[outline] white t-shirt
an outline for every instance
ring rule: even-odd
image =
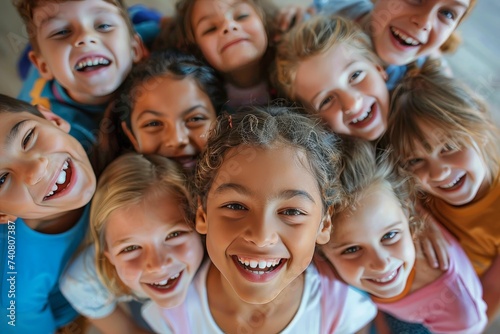
[[[148,302],[143,306],[142,313],[144,318],[157,333],[166,334],[174,333],[182,328],[183,334],[185,328],[189,328],[189,333],[204,334],[225,334],[218,326],[212,316],[209,308],[206,287],[206,280],[210,262],[206,261],[200,269],[189,290],[184,304],[179,312],[162,309],[152,302]],[[281,334],[309,333],[321,333],[322,315],[329,311],[323,310],[321,304],[322,288],[319,274],[315,265],[311,264],[305,271],[304,289],[301,302],[295,316]],[[373,319],[376,313],[376,308],[367,295],[349,287],[345,286],[344,292],[345,299],[338,302],[344,304],[342,308],[342,315],[336,318],[335,333],[354,333],[361,329]],[[241,333],[252,332],[251,326],[247,328],[241,328]],[[186,316],[176,316],[182,313]],[[176,326],[177,330],[172,327]]]

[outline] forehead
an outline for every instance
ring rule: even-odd
[[[222,184],[239,184],[251,189],[254,193],[268,197],[287,189],[305,190],[318,200],[320,196],[319,187],[316,178],[309,165],[306,154],[301,150],[287,145],[279,144],[275,144],[269,148],[265,148],[243,145],[239,146],[228,151],[212,185],[210,192],[214,191]]]
[[[253,9],[253,7],[250,2],[241,0],[197,0],[193,6],[192,15],[192,19],[195,24],[199,21],[205,18],[215,15],[221,14],[225,14],[229,11],[242,6],[248,6]]]
[[[79,17],[83,15],[87,16],[92,15],[96,15],[102,13],[110,13],[119,14],[120,12],[119,8],[111,3],[101,0],[80,0],[82,1],[73,0],[59,3],[53,2],[48,2],[36,7],[33,11],[33,23],[39,28],[44,26],[48,22],[59,19],[64,19],[70,17]]]

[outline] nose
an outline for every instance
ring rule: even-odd
[[[370,261],[370,268],[375,271],[381,272],[385,272],[386,268],[387,269],[390,262],[389,259],[389,255],[386,251],[382,249],[377,249],[379,250],[374,250],[371,252]]]
[[[429,178],[433,181],[442,181],[446,179],[449,175],[451,171],[451,168],[445,164],[437,162],[430,162],[429,165]]]
[[[226,34],[232,31],[236,31],[238,30],[238,26],[237,22],[233,19],[226,19],[225,21],[225,25],[223,31],[224,34]]]
[[[164,142],[167,147],[180,147],[188,145],[189,141],[188,129],[183,125],[178,124],[174,127],[170,129],[173,131],[168,132],[168,130],[165,134]]]
[[[86,46],[91,44],[95,44],[97,43],[97,39],[94,33],[88,29],[81,29],[81,31],[76,35],[74,45],[75,47],[79,47]]]
[[[431,21],[431,17],[432,17],[434,11],[430,10],[423,10],[419,12],[418,12],[411,16],[411,22],[416,25],[419,29],[424,29],[422,30],[428,31],[430,30],[432,25]]]
[[[48,162],[47,157],[37,157],[30,160],[25,163],[23,172],[24,174],[25,182],[29,185],[34,185],[38,183],[42,179],[45,174],[47,170]]]
[[[362,99],[361,94],[355,91],[349,89],[345,89],[338,92],[339,99],[341,106],[343,112],[347,115],[360,111],[362,104]]]
[[[168,254],[168,250],[161,248],[156,247],[145,248],[145,266],[147,271],[152,272],[156,272],[160,271],[172,262],[172,258]]]
[[[274,245],[278,242],[279,238],[278,234],[275,227],[275,222],[271,218],[263,216],[264,217],[257,217],[251,220],[245,231],[243,236],[246,241],[258,247],[266,247]]]

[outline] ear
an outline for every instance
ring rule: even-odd
[[[6,214],[0,212],[0,224],[6,224],[10,222],[14,222],[17,218],[18,217]]]
[[[196,231],[201,234],[207,234],[207,231],[208,227],[206,213],[203,208],[200,198],[198,196],[198,206],[196,214],[196,222],[195,220]]]
[[[132,144],[136,152],[140,152],[140,147],[135,137],[132,132],[128,127],[125,121],[122,121],[121,124],[122,129],[125,134],[129,140]]]
[[[333,211],[333,206],[330,206],[322,220],[316,240],[316,244],[322,245],[326,244],[330,240],[330,236],[332,225],[331,218]]]
[[[30,60],[38,70],[43,79],[50,80],[54,79],[52,72],[47,63],[41,55],[39,55],[34,51],[30,51],[28,55],[28,56]]]
[[[388,76],[386,71],[384,70],[382,66],[378,65],[376,65],[376,68],[377,70],[381,75],[385,82],[386,81],[388,80]]]
[[[138,34],[134,34],[134,35],[131,41],[132,53],[132,59],[135,64],[145,57],[148,53],[147,49],[144,44],[141,38]]]
[[[57,127],[64,131],[64,132],[69,133],[71,128],[71,125],[65,120],[48,109],[44,106],[40,104],[36,106],[38,110],[42,113],[45,118],[51,122]]]
[[[113,259],[113,258],[107,250],[105,250],[103,254],[104,254],[104,255],[113,266],[115,266]]]

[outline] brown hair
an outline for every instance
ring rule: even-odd
[[[57,4],[64,3],[70,1],[86,1],[84,0],[13,0],[13,4],[16,8],[27,29],[30,43],[35,53],[40,51],[37,41],[36,27],[34,23],[34,13],[36,8],[49,4],[54,5],[46,9],[46,15],[57,12],[58,8]],[[129,29],[131,35],[134,35],[135,33],[132,23],[128,15],[126,6],[122,0],[102,0],[117,7],[126,24]]]
[[[387,130],[381,141],[382,145],[393,149],[393,157],[400,159],[403,167],[405,158],[411,156],[415,149],[415,142],[419,142],[425,149],[432,150],[428,143],[429,134],[424,132],[419,125],[424,124],[429,125],[450,141],[458,146],[463,145],[476,148],[489,169],[490,182],[500,173],[500,157],[499,132],[488,111],[485,103],[457,79],[449,77],[441,73],[439,61],[427,61],[421,69],[417,68],[410,70],[393,92],[391,100],[391,108]]]
[[[229,150],[235,148],[255,147],[262,148],[270,148],[277,144],[281,144],[295,148],[305,154],[311,171],[317,180],[322,199],[324,213],[331,206],[338,194],[339,185],[337,176],[339,168],[340,154],[338,147],[338,137],[322,128],[317,123],[305,116],[291,112],[290,108],[275,106],[268,107],[253,107],[234,115],[225,115],[219,116],[214,129],[210,133],[205,151],[199,161],[195,183],[203,206],[206,206],[206,202],[209,191]]]

